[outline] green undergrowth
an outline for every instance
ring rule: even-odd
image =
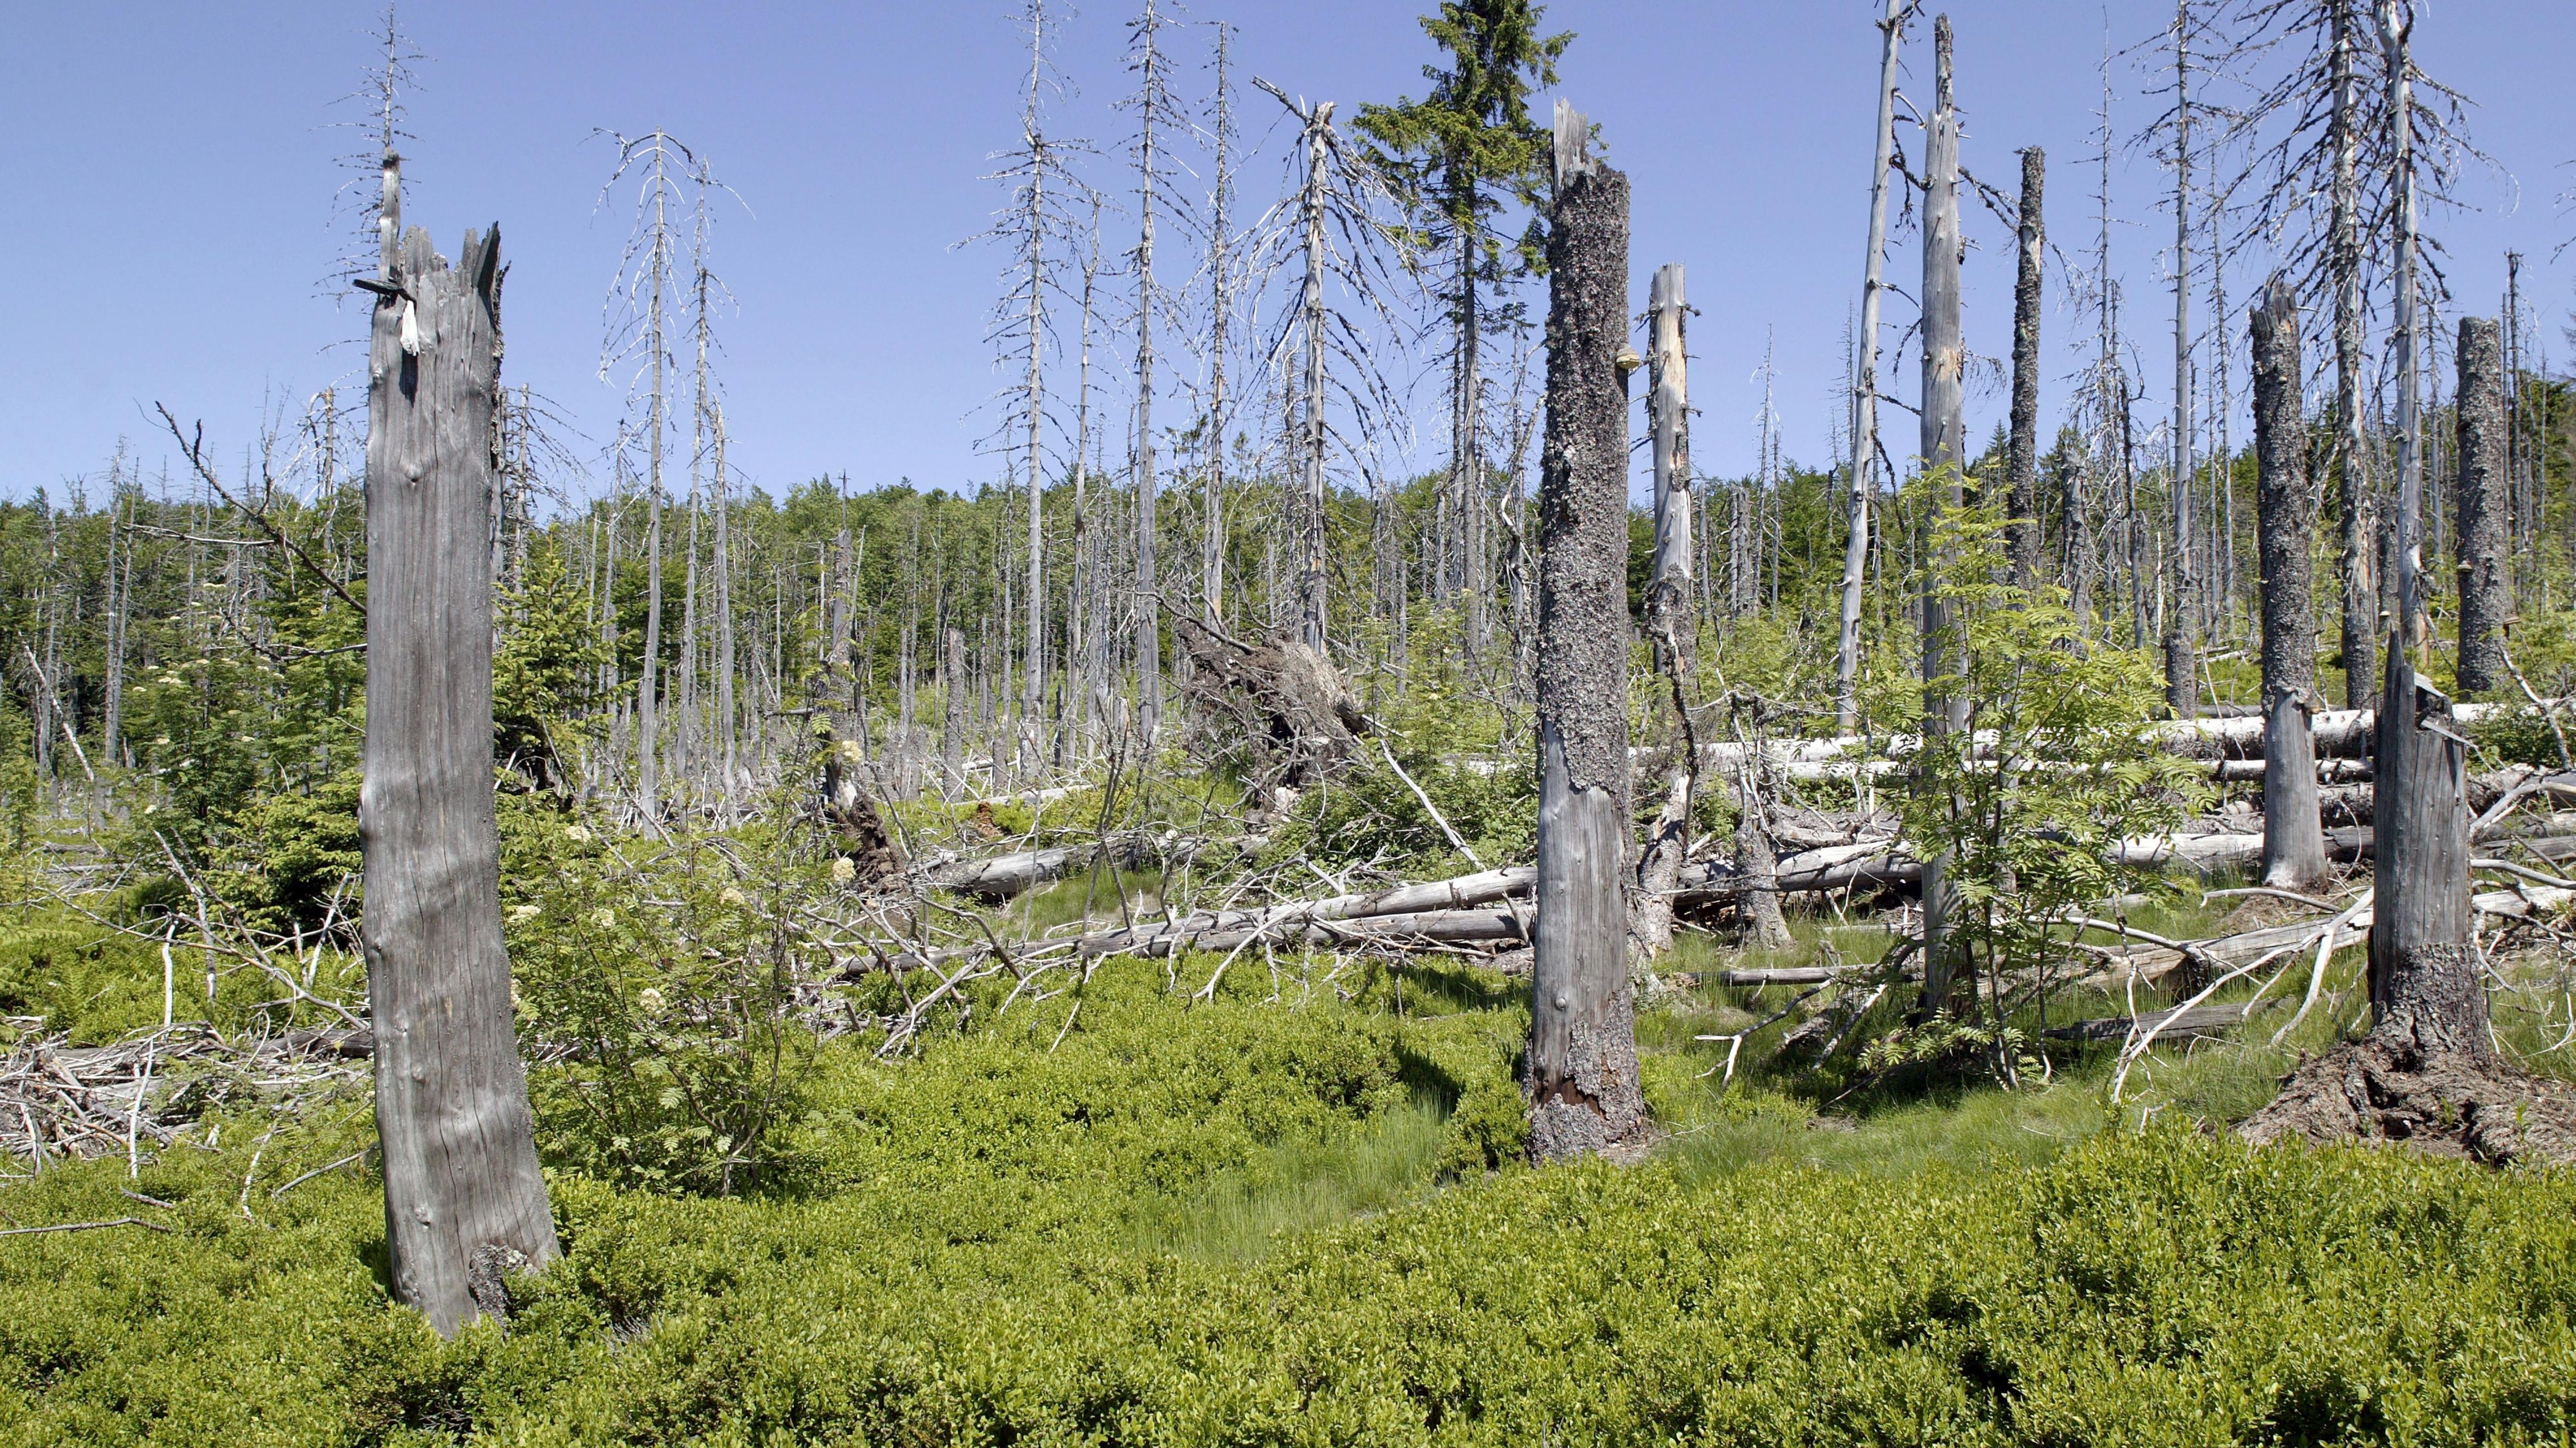
[[[1190,959],[1174,992],[1161,962],[1110,961],[1075,995],[981,1012],[897,1062],[845,1040],[823,1048],[792,1134],[799,1168],[752,1195],[715,1199],[626,1190],[564,1170],[550,1178],[565,1259],[519,1287],[509,1333],[478,1325],[445,1345],[385,1297],[381,1187],[354,1153],[371,1135],[363,1093],[284,1121],[253,1096],[211,1105],[202,1134],[128,1173],[122,1158],[63,1166],[0,1189],[0,1227],[139,1218],[156,1226],[0,1238],[0,1444],[1575,1443],[2556,1443],[2576,1416],[2576,1178],[2355,1151],[2246,1150],[2218,1129],[2291,1052],[2230,1045],[2161,1057],[2115,1110],[2102,1054],[2068,1058],[2047,1084],[2009,1092],[1963,1079],[1904,1099],[1820,1101],[1760,1072],[1725,1083],[1699,1023],[1745,1002],[1713,990],[1644,1016],[1646,1089],[1666,1138],[1643,1164],[1529,1170],[1512,1067],[1526,1021],[1516,985],[1467,968],[1271,972],[1239,961],[1210,1003],[1183,1003],[1214,962]]]

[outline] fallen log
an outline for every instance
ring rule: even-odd
[[[1012,852],[983,859],[954,861],[934,865],[921,873],[921,881],[928,886],[987,900],[1006,899],[1091,866],[1103,847],[1095,842]],[[1166,862],[1184,862],[1194,857],[1204,842],[1169,832],[1158,834],[1135,832],[1115,836],[1107,843],[1109,861],[1121,868],[1139,868]]]
[[[2094,1042],[2130,1039],[2134,1035],[2152,1035],[2158,1040],[2213,1038],[2225,1030],[2244,1023],[2246,1008],[2236,1005],[2213,1005],[2130,1016],[2091,1018],[2048,1029],[2046,1036],[2055,1039]]]

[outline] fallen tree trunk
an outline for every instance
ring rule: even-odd
[[[920,876],[926,885],[987,900],[1005,899],[1089,867],[1101,854],[1101,844],[1085,843],[1013,852],[980,860],[957,861],[934,866]],[[1185,862],[1194,857],[1204,842],[1176,835],[1136,832],[1113,836],[1107,843],[1109,862],[1121,868],[1141,868],[1168,862]]]

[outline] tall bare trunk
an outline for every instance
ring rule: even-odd
[[[1698,629],[1690,604],[1694,555],[1689,463],[1685,274],[1681,264],[1667,264],[1656,271],[1651,288],[1649,421],[1652,428],[1654,484],[1654,546],[1651,588],[1647,602],[1647,626],[1671,696],[1670,739],[1672,763],[1666,774],[1664,802],[1647,834],[1638,869],[1638,889],[1631,914],[1631,929],[1642,953],[1651,959],[1671,945],[1673,899],[1688,846],[1688,824],[1697,771],[1695,735],[1683,701]]]
[[[1906,0],[1888,0],[1882,22],[1882,66],[1872,164],[1871,205],[1852,404],[1852,460],[1837,662],[1837,711],[1839,728],[1848,734],[1857,726],[1860,626],[1870,534],[1869,513],[1877,451],[1876,399],[1879,315],[1883,276],[1890,158],[1894,148],[1895,104]]]
[[[2319,816],[2310,710],[2314,697],[2315,628],[2312,554],[2315,512],[2301,408],[2300,322],[2297,303],[2285,279],[2275,273],[2251,319],[2258,480],[2257,518],[2261,592],[2263,697],[2265,713],[2264,839],[2260,877],[2274,888],[2305,889],[2327,877],[2327,864]]]
[[[2045,153],[2035,145],[2022,151],[2022,180],[2018,214],[2018,252],[2012,361],[2012,393],[2008,447],[2008,552],[2017,586],[2033,588],[2041,579],[2041,546],[2036,471],[2039,412],[2040,330],[2044,302],[2043,277],[2044,245],[2043,197],[2045,176]]]
[[[2362,263],[2358,216],[2359,80],[2356,69],[2357,0],[2334,0],[2331,66],[2333,93],[2330,127],[2333,156],[2330,189],[2330,263],[2335,291],[2334,333],[2336,384],[2334,453],[2338,483],[2339,559],[2342,586],[2341,643],[2347,707],[2368,708],[2375,698],[2377,617],[2361,405],[2363,334]]]
[[[363,935],[374,1036],[376,1097],[394,1292],[448,1336],[475,1315],[506,1313],[505,1276],[548,1262],[558,1251],[514,1029],[509,965],[501,931],[493,770],[489,477],[499,353],[497,232],[469,236],[453,272],[417,228],[403,239],[398,263],[391,236],[372,329],[369,453],[368,719],[360,819],[365,879]]]
[[[2191,273],[2191,170],[2190,29],[2189,0],[2178,0],[2176,16],[2176,210],[2174,336],[2175,375],[2168,496],[2171,528],[2168,574],[2171,595],[2165,640],[2167,705],[2175,718],[2190,719],[2197,711],[2199,604],[2192,539],[2193,507],[2192,365],[2190,325]]]
[[[2463,318],[2459,325],[2458,348],[2456,511],[2458,532],[2458,687],[2463,694],[2482,693],[2500,686],[2506,677],[2503,629],[2514,605],[2507,543],[2510,477],[2505,457],[2505,414],[2503,368],[2498,323],[2487,319]]]
[[[1958,123],[1951,92],[1951,30],[1947,14],[1936,17],[1936,100],[1927,124],[1922,289],[1922,404],[1920,452],[1928,480],[1920,544],[1928,581],[1920,599],[1925,736],[1928,741],[1964,725],[1965,699],[1939,683],[1961,669],[1955,622],[1936,582],[1947,559],[1938,555],[1937,523],[1940,511],[1958,505],[1966,457],[1963,433],[1963,344],[1960,285],[1962,241],[1958,207]],[[1925,861],[1923,884],[1925,982],[1922,1009],[1928,1014],[1945,1004],[1954,963],[1949,933],[1957,900],[1945,853]]]
[[[1318,102],[1308,116],[1305,137],[1309,166],[1301,203],[1304,225],[1305,271],[1301,301],[1304,354],[1300,449],[1302,511],[1299,598],[1302,636],[1310,648],[1324,649],[1327,635],[1327,580],[1325,570],[1327,519],[1323,458],[1325,446],[1325,318],[1322,285],[1326,264],[1324,218],[1332,102]]]
[[[1647,1124],[1638,1071],[1622,894],[1629,811],[1625,704],[1627,511],[1627,390],[1620,360],[1627,328],[1628,178],[1587,156],[1585,119],[1559,100],[1555,118],[1555,195],[1548,241],[1550,272],[1546,422],[1540,508],[1542,538],[1537,711],[1540,786],[1532,1018],[1525,1064],[1532,1159],[1543,1162],[1589,1155],[1640,1138]]]

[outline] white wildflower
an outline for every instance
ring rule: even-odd
[[[654,987],[646,987],[640,991],[637,998],[638,1006],[648,1014],[660,1014],[665,1008],[665,997],[659,989]]]
[[[831,867],[831,877],[836,884],[847,884],[854,880],[856,873],[855,863],[849,857],[843,856],[834,858]]]
[[[593,912],[592,917],[593,923],[601,929],[613,928],[615,924],[615,917],[613,911],[607,907],[602,907]]]
[[[747,898],[743,892],[737,888],[727,886],[720,894],[720,900],[725,904],[731,906],[743,906],[748,904]]]
[[[568,839],[577,844],[586,843],[592,838],[591,833],[584,827],[577,824],[567,827],[565,832]]]
[[[541,912],[540,906],[530,903],[524,903],[513,908],[510,917],[514,922],[523,923],[536,918]]]

